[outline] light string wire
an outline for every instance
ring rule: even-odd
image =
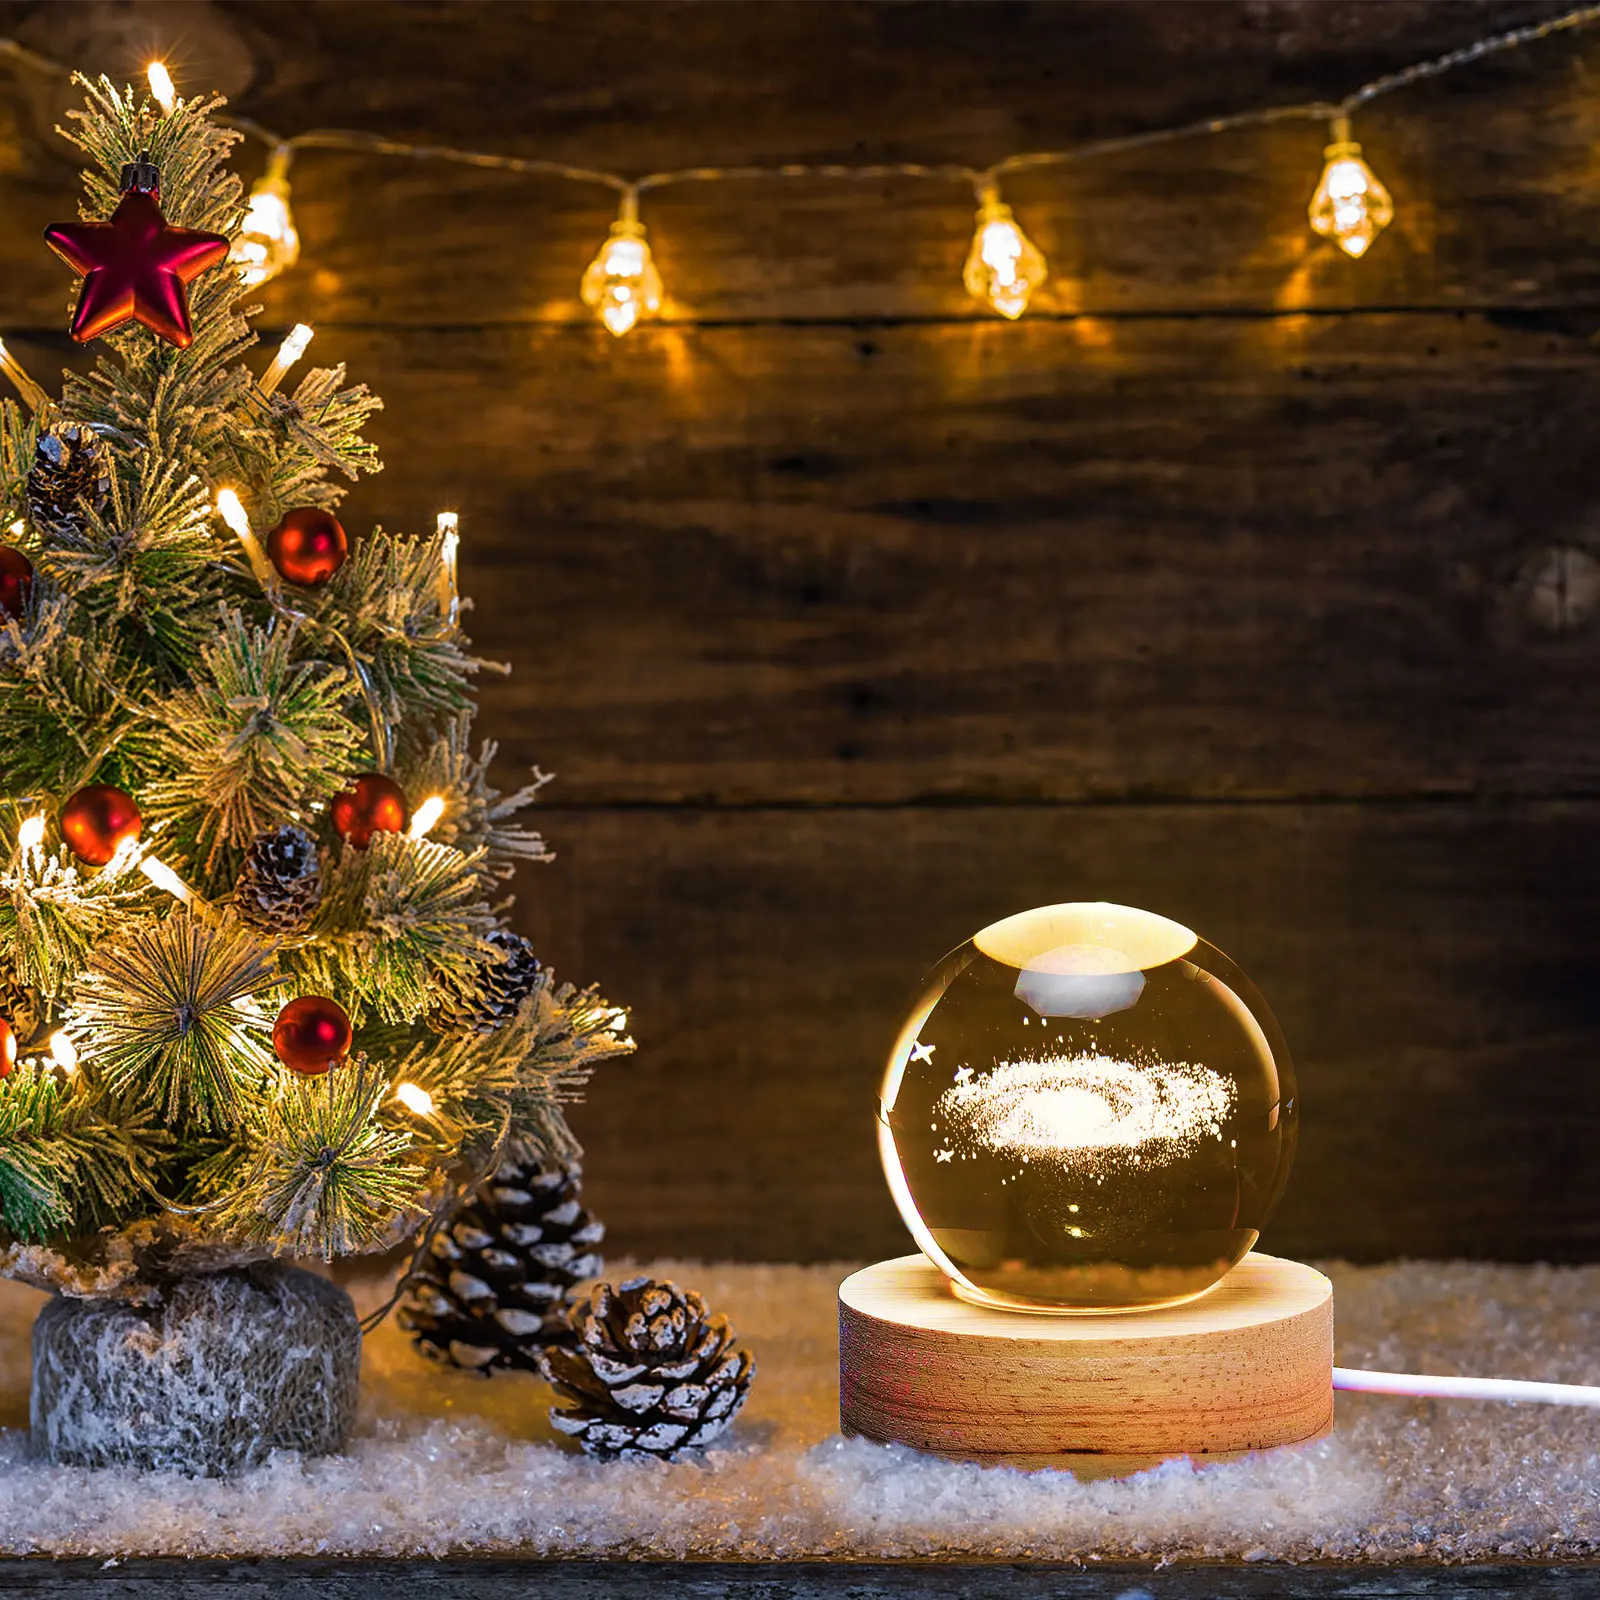
[[[1309,208],[1309,225],[1355,258],[1363,254],[1394,215],[1392,200],[1349,136],[1352,115],[1380,98],[1516,48],[1600,22],[1600,2],[1504,31],[1371,79],[1338,100],[1321,99],[1250,109],[1081,143],[1067,148],[1012,153],[983,168],[966,164],[906,162],[703,165],[661,170],[636,176],[560,161],[401,140],[357,130],[321,127],[286,136],[245,115],[225,115],[218,120],[268,148],[268,172],[255,186],[234,260],[243,266],[245,287],[254,287],[295,264],[300,243],[289,208],[288,170],[298,152],[315,150],[365,154],[562,180],[605,188],[618,196],[618,218],[582,280],[580,297],[616,335],[659,312],[664,290],[639,215],[641,195],[683,184],[808,179],[866,182],[903,178],[969,185],[978,201],[978,226],[962,277],[971,295],[1007,317],[1018,318],[1049,273],[1044,256],[1022,231],[999,195],[1002,178],[1247,128],[1290,122],[1328,122],[1331,134],[1324,171]],[[49,76],[71,77],[71,68],[12,39],[0,38],[0,59]]]

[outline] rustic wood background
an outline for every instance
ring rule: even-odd
[[[875,1164],[870,1117],[880,1058],[919,970],[994,916],[1060,898],[1113,897],[1180,917],[1239,959],[1271,999],[1296,1053],[1306,1111],[1299,1169],[1268,1243],[1284,1253],[1592,1258],[1600,1244],[1600,804],[1596,336],[1600,318],[1600,35],[1541,45],[1384,100],[1357,127],[1399,210],[1394,229],[1358,264],[1310,238],[1303,221],[1324,131],[1294,124],[1018,178],[1007,193],[1058,275],[1019,326],[983,317],[960,289],[971,197],[937,183],[710,185],[663,193],[645,211],[671,300],[668,322],[614,342],[576,304],[576,281],[612,216],[604,194],[568,184],[314,153],[293,174],[303,264],[263,293],[267,331],[302,318],[389,401],[378,431],[390,468],[349,502],[351,523],[423,528],[441,505],[460,507],[477,641],[517,670],[485,687],[485,721],[507,764],[556,770],[545,821],[561,859],[523,879],[523,918],[544,954],[635,1008],[640,1057],[606,1072],[579,1113],[594,1199],[621,1250],[745,1257],[869,1257],[905,1247]],[[159,49],[187,90],[215,85],[282,132],[332,124],[638,170],[706,161],[976,160],[1275,101],[1326,95],[1555,5],[1271,0],[944,4],[0,4],[0,31],[122,77]],[[60,86],[8,71],[0,87],[0,330],[40,376],[62,362],[68,285],[37,233],[75,201],[73,163],[49,130],[69,101]]]

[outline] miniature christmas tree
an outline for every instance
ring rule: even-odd
[[[504,881],[519,862],[546,859],[540,836],[519,821],[539,783],[504,796],[488,782],[493,745],[471,746],[475,658],[460,625],[452,526],[420,537],[377,532],[350,542],[335,517],[347,480],[380,467],[364,429],[381,403],[337,368],[311,370],[289,394],[278,391],[293,343],[259,381],[242,361],[253,342],[239,267],[224,260],[245,212],[219,100],[179,101],[170,113],[101,79],[68,135],[88,157],[83,218],[46,236],[82,277],[73,335],[101,342],[92,372],[66,376],[62,399],[0,409],[0,824],[0,1272],[78,1295],[138,1297],[166,1275],[270,1258],[377,1250],[402,1240],[506,1159],[570,1164],[577,1152],[560,1108],[597,1062],[630,1049],[623,1015],[590,991],[560,985],[504,927]]]

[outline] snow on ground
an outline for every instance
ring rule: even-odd
[[[1314,1445],[1197,1470],[1178,1462],[1126,1482],[1080,1483],[1068,1475],[950,1464],[837,1435],[836,1286],[848,1267],[655,1265],[647,1269],[701,1290],[713,1308],[727,1311],[760,1363],[752,1398],[732,1433],[696,1462],[604,1465],[573,1454],[544,1421],[548,1392],[533,1378],[479,1380],[440,1371],[417,1358],[391,1319],[367,1344],[362,1421],[347,1456],[309,1462],[289,1455],[234,1483],[42,1466],[29,1458],[27,1430],[28,1330],[38,1296],[0,1283],[0,1552],[88,1555],[397,1555],[508,1551],[554,1556],[785,1558],[977,1555],[1010,1559],[1153,1558],[1439,1560],[1558,1558],[1600,1554],[1600,1412],[1341,1395],[1334,1434]],[[1600,1382],[1600,1269],[1414,1263],[1376,1268],[1334,1267],[1340,1365]]]

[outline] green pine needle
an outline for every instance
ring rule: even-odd
[[[325,1075],[286,1082],[269,1116],[249,1170],[217,1214],[220,1223],[279,1252],[333,1256],[366,1248],[384,1237],[398,1215],[415,1207],[427,1184],[427,1169],[410,1157],[411,1135],[383,1125],[377,1111],[388,1090],[388,1078],[359,1056]]]
[[[83,1041],[84,1067],[114,1097],[157,1109],[169,1127],[192,1124],[201,1130],[238,1124],[249,1098],[260,1093],[271,1066],[263,1041],[269,1023],[251,1000],[275,982],[271,958],[248,931],[232,920],[208,924],[185,910],[136,928],[91,956],[68,1013],[74,1036]]]

